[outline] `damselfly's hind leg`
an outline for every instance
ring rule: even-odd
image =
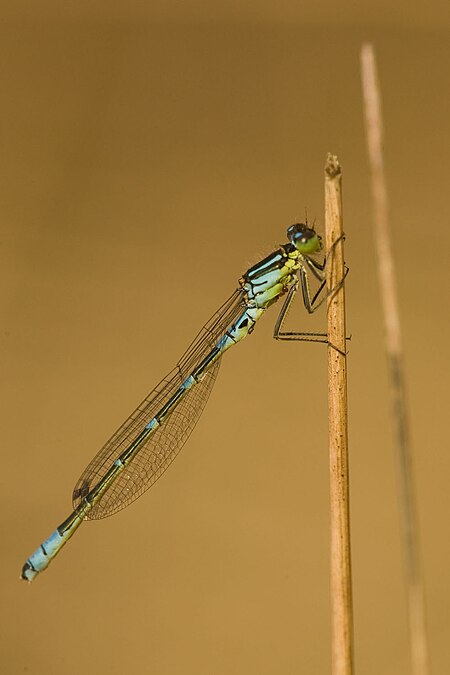
[[[342,234],[333,244],[324,258],[323,262],[319,262],[305,256],[305,261],[309,269],[320,282],[318,290],[311,296],[308,280],[308,275],[305,267],[300,267],[300,280],[304,305],[309,313],[315,312],[323,303],[328,298],[332,296],[341,288],[350,269],[346,267],[343,277],[336,286],[326,293],[323,293],[326,285],[325,272],[327,263],[330,256],[339,242],[345,237]],[[298,332],[291,332],[283,331],[283,326],[293,300],[298,289],[298,280],[289,290],[278,317],[274,329],[274,333],[273,337],[278,340],[310,341],[317,342],[328,343],[328,335],[324,333]]]
[[[289,290],[275,324],[273,337],[278,340],[319,342],[328,343],[328,337],[326,333],[296,332],[291,332],[283,331],[283,326],[293,300],[298,289],[298,281],[289,289]],[[325,281],[322,282],[318,291],[312,299],[310,298],[308,285],[303,286],[303,277],[302,279],[302,290],[305,307],[310,311],[314,311],[314,302],[318,295],[324,287]]]

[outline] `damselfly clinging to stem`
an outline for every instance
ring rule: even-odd
[[[300,283],[305,307],[311,313],[320,306],[327,296],[324,292],[326,258],[319,260],[316,255],[322,250],[321,237],[308,224],[294,224],[287,231],[289,241],[246,272],[239,281],[239,287],[209,320],[175,367],[151,392],[103,447],[83,472],[73,491],[73,512],[27,560],[22,568],[22,578],[31,582],[38,573],[44,570],[85,519],[100,519],[111,515],[127,506],[141,495],[159,478],[176,456],[193,429],[205,405],[215,380],[223,353],[253,331],[255,325],[270,305],[286,294],[285,300],[275,326],[274,337],[278,339],[327,342],[326,335],[314,333],[287,333],[282,330],[285,317]],[[317,291],[312,297],[307,279],[311,273],[319,283]]]

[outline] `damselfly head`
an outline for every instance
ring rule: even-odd
[[[295,223],[287,231],[288,238],[292,245],[302,254],[311,254],[319,252],[322,248],[322,242],[321,237],[317,234],[313,228],[303,223]]]

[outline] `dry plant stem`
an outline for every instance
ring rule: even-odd
[[[332,675],[351,675],[353,671],[353,623],[350,544],[347,409],[346,341],[345,308],[345,291],[343,283],[338,290],[329,296],[327,303],[328,337],[328,398],[329,420],[330,488],[331,569],[332,666]],[[325,235],[327,252],[343,234],[342,218],[341,169],[336,156],[328,155],[325,168]],[[344,277],[343,238],[340,239],[329,258],[326,270],[328,292],[337,287]]]
[[[394,263],[388,223],[388,201],[383,160],[382,139],[383,134],[380,97],[373,46],[366,43],[361,50],[361,66],[368,150],[371,172],[374,209],[375,243],[377,252],[379,281],[385,328],[385,341],[388,360],[390,386],[397,447],[402,536],[404,552],[407,589],[412,675],[425,675],[429,673],[423,586],[420,564],[418,533],[415,504],[412,458],[407,410],[403,355]]]

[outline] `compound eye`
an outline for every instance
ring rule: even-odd
[[[288,238],[291,243],[295,246],[295,241],[303,237],[305,232],[309,230],[306,224],[302,223],[295,223],[288,228],[287,233]]]

